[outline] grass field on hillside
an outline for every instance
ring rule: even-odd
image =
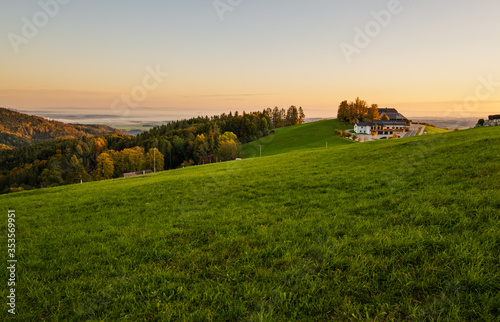
[[[452,132],[450,130],[446,129],[439,128],[437,127],[427,126],[425,129],[425,130],[427,133],[428,134],[436,134]]]
[[[260,144],[262,147],[262,156],[268,156],[306,149],[319,148],[326,147],[327,142],[330,147],[349,144],[353,142],[335,135],[334,130],[339,129],[343,130],[348,129],[353,129],[352,125],[334,119],[320,121],[294,126],[285,127],[276,129],[274,134],[246,144],[242,146],[243,153],[246,158],[255,157],[260,155]]]
[[[399,140],[386,140],[299,151],[287,154],[173,170],[148,176],[88,183],[0,196],[1,213],[1,252],[7,256],[7,210],[16,210],[16,319],[26,321],[130,321],[323,321],[328,320],[411,321],[499,321],[500,312],[500,128],[482,128]],[[0,295],[5,299],[9,294],[7,285],[8,271],[3,269]],[[2,318],[9,318],[5,304]]]

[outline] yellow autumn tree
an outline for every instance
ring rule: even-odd
[[[113,160],[109,154],[107,153],[102,153],[98,156],[97,161],[97,169],[95,170],[95,174],[94,176],[96,180],[98,180],[109,179],[113,177],[114,173],[114,164]]]
[[[156,148],[151,148],[148,152],[146,156],[145,168],[148,169],[159,171],[163,171],[164,169],[164,155]]]
[[[196,159],[203,158],[207,157],[209,153],[209,145],[207,140],[204,134],[200,134],[202,135],[197,135],[195,140],[194,143],[194,156]]]
[[[115,165],[115,175],[117,176],[124,173],[131,172],[139,171],[143,169],[143,165],[145,161],[144,152],[144,148],[137,146],[133,148],[128,148],[121,151],[109,151]]]
[[[379,120],[380,118],[380,116],[378,106],[377,104],[372,104],[370,108],[368,109],[368,113],[367,117],[368,121],[372,121]]]
[[[239,155],[238,150],[239,142],[236,135],[232,132],[226,132],[219,137],[219,147],[217,153],[217,158],[223,161],[227,161],[236,159]]]

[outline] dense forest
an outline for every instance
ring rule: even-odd
[[[0,108],[0,150],[5,149],[11,149],[17,147],[27,146],[32,144],[39,143],[56,139],[73,139],[80,138],[84,136],[89,136],[111,134],[125,135],[126,133],[104,125],[91,125],[69,124],[57,121],[50,120],[37,116],[25,114],[4,108]]]
[[[301,107],[291,106],[288,110],[277,108],[264,110],[260,112],[225,114],[209,117],[207,116],[172,122],[154,128],[135,137],[121,134],[110,134],[98,136],[84,136],[80,138],[50,141],[13,149],[0,151],[0,193],[4,193],[119,177],[125,173],[147,170],[163,170],[221,161],[233,160],[240,156],[239,145],[271,134],[274,128],[304,123],[305,116]]]

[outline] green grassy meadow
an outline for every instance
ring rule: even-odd
[[[260,144],[262,147],[262,156],[268,156],[301,150],[326,147],[327,143],[329,147],[352,144],[353,142],[335,135],[334,130],[337,129],[344,130],[353,128],[353,125],[334,119],[332,120],[326,120],[309,123],[296,126],[292,126],[275,129],[275,134],[273,134],[255,141],[246,144],[242,146],[242,151],[245,158],[255,157],[260,155]]]
[[[427,126],[425,129],[425,130],[427,133],[428,134],[436,134],[452,132],[450,130],[446,129],[439,128],[437,127]]]
[[[347,144],[319,144],[325,138],[319,134],[307,140],[307,124],[293,129],[280,129],[274,141],[266,145],[268,156],[169,171],[141,177],[95,182],[5,195],[1,195],[1,249],[7,259],[7,210],[16,209],[16,255],[18,260],[16,290],[16,318],[22,321],[165,321],[500,321],[500,128],[483,128],[404,139]],[[289,139],[312,145],[286,154],[288,141],[277,137],[285,132],[301,131],[300,137]],[[8,271],[4,269],[1,296],[6,300]],[[323,121],[322,127],[336,128],[335,122]],[[4,304],[2,316],[11,320]]]

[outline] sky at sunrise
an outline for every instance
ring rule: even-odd
[[[100,0],[60,0],[22,1],[2,0],[0,14],[0,106],[31,112],[55,110],[69,114],[76,110],[109,115],[133,114],[194,116],[234,111],[251,111],[271,107],[303,106],[307,117],[333,117],[341,100],[355,100],[357,96],[381,107],[395,107],[408,116],[484,116],[500,112],[500,3],[496,0],[421,0],[372,0],[368,1],[342,0],[183,0]]]

